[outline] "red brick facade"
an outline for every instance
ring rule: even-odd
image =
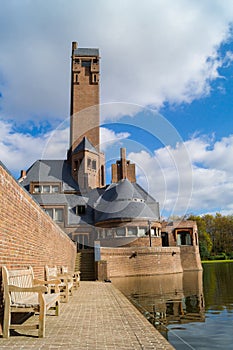
[[[10,268],[25,267],[31,265],[35,273],[35,277],[40,278],[44,278],[44,265],[56,266],[67,265],[69,269],[73,269],[75,264],[76,250],[76,246],[68,237],[39,206],[33,199],[17,182],[7,171],[1,164],[0,167],[0,259],[0,266],[5,265]],[[0,290],[0,308],[2,307],[2,293]],[[0,310],[0,329],[1,327],[1,309]],[[0,285],[1,283],[1,275],[0,277]]]

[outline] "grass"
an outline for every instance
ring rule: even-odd
[[[204,264],[207,263],[225,263],[232,262],[233,264],[233,260],[232,259],[230,260],[231,259],[228,259],[224,260],[204,260],[200,262]]]

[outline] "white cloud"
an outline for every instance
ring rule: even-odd
[[[66,153],[69,147],[68,140],[69,142],[69,127],[62,123],[57,129],[35,137],[29,134],[25,134],[14,130],[14,126],[12,123],[0,120],[0,159],[7,168],[18,178],[21,169],[26,169],[32,165],[37,159],[66,159]],[[129,133],[126,132],[116,133],[112,130],[105,128],[100,128],[101,145],[102,151],[114,144],[120,144],[123,139],[129,137]]]
[[[0,37],[1,41],[0,64],[0,88],[3,111],[12,119],[28,119],[32,117],[39,119],[56,117],[63,120],[69,113],[69,88],[71,41],[75,40],[80,41],[80,46],[99,47],[101,52],[102,102],[127,102],[135,104],[160,106],[166,101],[173,103],[189,102],[210,92],[210,81],[218,79],[218,68],[232,61],[232,53],[228,52],[226,58],[218,57],[218,46],[229,37],[229,25],[233,18],[233,8],[232,1],[212,0],[199,1],[193,0],[148,0],[144,2],[137,2],[133,0],[105,1],[87,0],[83,2],[58,0],[42,1],[21,1],[2,2],[0,17]]]
[[[226,214],[232,214],[233,210],[232,200],[233,196],[233,165],[231,158],[233,151],[233,134],[216,141],[212,138],[202,137],[195,137],[183,143],[178,143],[174,149],[170,146],[160,148],[151,153],[143,149],[140,153],[132,152],[126,157],[136,164],[138,182],[152,195],[159,201],[162,214],[166,215],[207,212],[212,213],[217,211]],[[69,128],[65,126],[41,136],[34,137],[29,134],[24,134],[15,131],[12,123],[0,121],[0,159],[15,176],[19,176],[20,169],[26,169],[38,159],[65,159],[68,142]],[[105,150],[114,144],[118,146],[130,136],[128,132],[117,133],[110,129],[101,128],[101,136]]]
[[[100,140],[101,146],[101,151],[105,152],[107,148],[113,144],[117,143],[118,144],[124,139],[128,138],[131,135],[127,132],[124,132],[116,133],[112,130],[104,127],[101,127],[100,130],[100,136],[101,142]]]
[[[128,157],[138,165],[138,181],[149,190],[152,195],[159,201],[162,211],[168,215],[176,214],[181,215],[187,213],[214,212],[218,211],[227,214],[233,214],[233,208],[232,202],[233,194],[233,165],[231,158],[233,143],[233,134],[228,137],[224,137],[220,141],[208,140],[208,138],[194,138],[182,144],[178,144],[176,148],[166,147],[155,151],[153,155],[144,151],[137,153],[130,153]],[[189,154],[190,166],[187,165],[188,157],[184,163],[184,147]]]
[[[19,173],[21,169],[26,169],[34,163],[38,159],[62,159],[66,157],[66,151],[68,147],[68,140],[69,130],[68,128],[62,129],[58,129],[52,132],[49,132],[43,135],[33,136],[29,134],[24,134],[14,130],[14,125],[7,121],[0,120],[0,158],[4,165],[11,171],[14,176],[19,177]]]

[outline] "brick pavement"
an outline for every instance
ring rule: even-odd
[[[49,313],[46,319],[46,338],[37,338],[37,330],[27,330],[26,333],[21,332],[20,336],[14,334],[8,339],[0,338],[0,349],[31,350],[35,349],[42,350],[54,349],[77,350],[119,350],[142,349],[147,350],[156,349],[160,350],[165,349],[170,350],[174,349],[163,337],[126,298],[123,294],[110,283],[94,282],[86,282],[82,281],[78,289],[70,299],[69,303],[62,303],[60,316],[56,317]],[[33,316],[27,322],[33,322],[33,318],[38,316]]]

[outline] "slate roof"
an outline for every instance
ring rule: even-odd
[[[74,148],[73,154],[77,153],[81,151],[87,150],[92,152],[93,153],[99,154],[95,147],[92,144],[87,137],[84,137],[82,140],[75,149]]]
[[[126,219],[159,220],[160,216],[159,211],[159,203],[136,183],[132,183],[127,179],[122,180],[117,183],[110,184],[104,188],[97,188],[90,191],[83,196],[77,193],[79,189],[78,185],[73,179],[71,175],[71,169],[69,163],[63,160],[38,160],[27,170],[26,177],[20,184],[28,190],[31,182],[49,183],[54,183],[58,182],[62,183],[62,192],[75,192],[73,193],[46,193],[32,194],[33,197],[40,205],[49,206],[59,205],[67,207],[67,224],[70,225],[88,224],[92,225],[99,224],[104,221]],[[76,207],[79,205],[86,205],[86,212],[80,216],[76,214]],[[90,147],[93,145],[85,137],[78,147]]]
[[[103,194],[99,198],[96,203],[95,210],[95,222],[98,223],[105,221],[108,221],[120,219],[134,219],[155,220],[159,220],[159,204],[154,200],[150,202],[147,202],[137,188],[137,184],[132,184],[127,178],[116,183],[110,185]]]
[[[63,186],[61,191],[78,191],[79,187],[72,177],[71,174],[70,164],[64,160],[38,160],[27,170],[26,177],[20,184],[28,190],[29,188],[30,182],[61,182]]]
[[[99,56],[99,49],[97,48],[78,48],[74,50],[74,55],[77,56],[82,57],[82,56],[86,57],[93,56]]]

